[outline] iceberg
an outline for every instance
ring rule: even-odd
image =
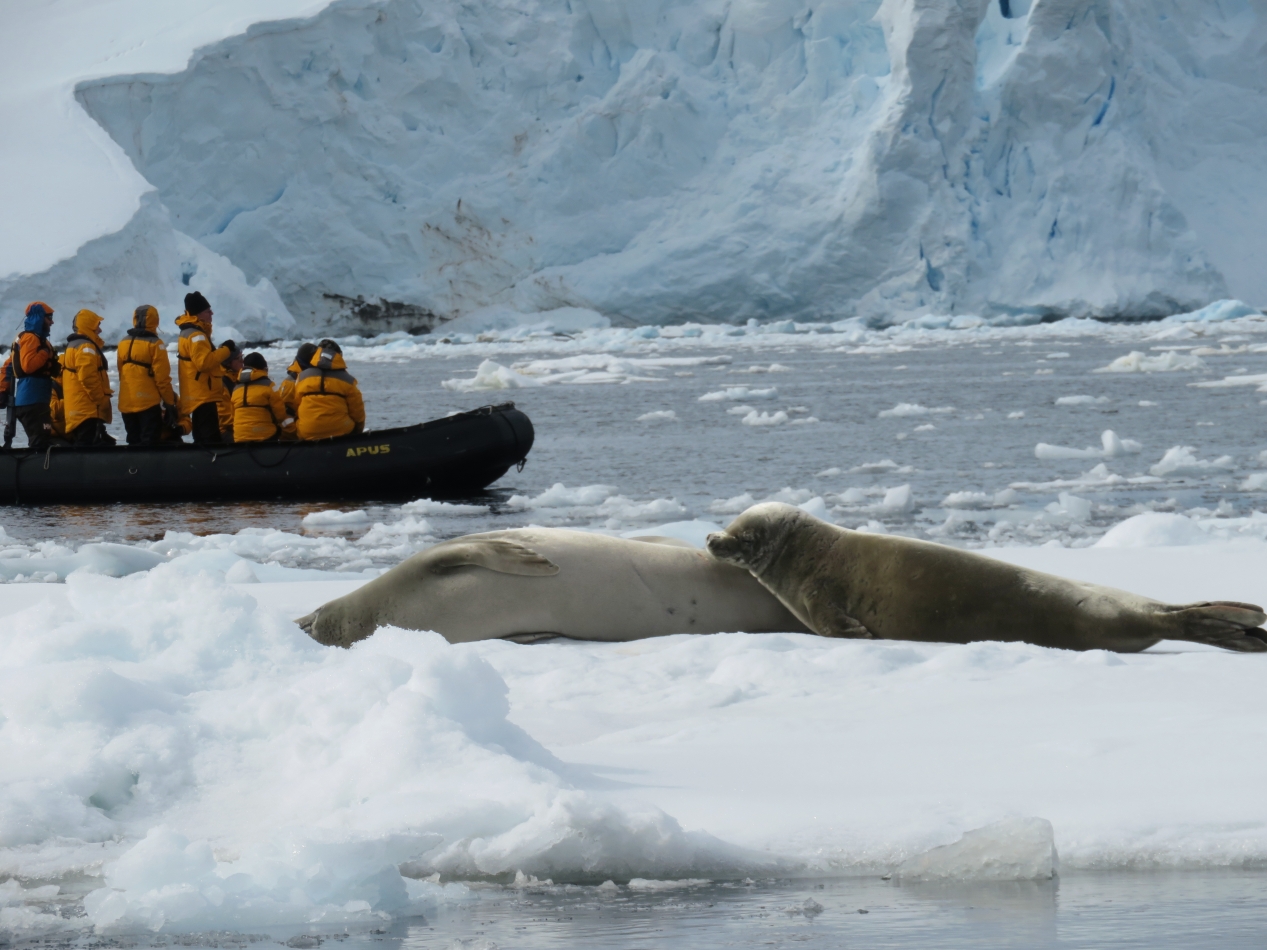
[[[46,105],[100,124],[82,162],[109,164],[117,188],[63,200],[42,172],[41,255],[12,242],[0,247],[0,314],[10,323],[33,287],[54,285],[54,271],[108,276],[99,293],[110,309],[140,296],[163,307],[185,273],[146,259],[146,246],[199,247],[242,273],[235,291],[259,311],[260,330],[289,316],[308,331],[424,331],[456,317],[480,326],[567,312],[615,325],[763,321],[926,321],[951,327],[1000,320],[1021,324],[1065,316],[1153,318],[1198,312],[1213,300],[1267,300],[1267,278],[1254,260],[1267,219],[1264,95],[1258,76],[1265,14],[1254,4],[1194,0],[1159,16],[1149,0],[1012,0],[589,0],[513,0],[495,5],[395,0],[272,3],[258,15],[301,15],[245,28],[239,3],[203,18],[214,23],[150,36],[150,0],[130,0],[118,29],[151,52],[46,66],[77,100]],[[31,43],[50,29],[36,13],[19,18],[7,43]],[[119,194],[151,187],[152,199],[134,212],[155,226],[128,224]],[[29,157],[4,162],[17,188],[36,177]],[[83,176],[79,164],[62,163],[61,177]],[[185,61],[194,35],[206,42]],[[16,56],[8,71],[33,67]]]

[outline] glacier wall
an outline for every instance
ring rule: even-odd
[[[1267,87],[1258,68],[1267,36],[1262,0],[485,0],[341,0],[308,20],[263,24],[199,51],[178,75],[129,75],[80,84],[76,96],[155,187],[175,229],[229,259],[250,281],[269,280],[296,318],[313,329],[419,329],[493,305],[531,312],[568,306],[592,308],[621,323],[860,316],[886,321],[924,312],[1145,317],[1189,310],[1228,293],[1267,302],[1267,282],[1255,260],[1267,246],[1260,140],[1267,120]]]

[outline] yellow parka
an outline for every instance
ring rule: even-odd
[[[181,331],[178,344],[180,412],[182,419],[188,419],[199,406],[208,403],[219,403],[223,389],[223,378],[227,372],[223,364],[232,354],[228,347],[212,348],[209,328],[196,317],[185,313],[175,320]]]
[[[362,430],[366,421],[363,400],[355,379],[346,371],[346,364],[338,346],[331,341],[323,341],[311,365],[300,372],[295,385],[295,395],[298,405],[297,431],[300,439],[313,440],[335,437]]]
[[[232,394],[236,386],[238,373],[225,366],[224,373],[220,380],[220,388],[217,398],[218,421],[221,432],[230,432],[234,424],[234,407],[232,399]]]
[[[100,419],[107,423],[113,422],[108,364],[103,352],[104,344],[99,334],[102,317],[85,308],[75,315],[66,350],[61,359],[63,370],[61,378],[65,411],[65,429],[70,433],[87,420]]]
[[[119,343],[115,358],[119,376],[119,408],[121,413],[137,413],[161,404],[175,406],[177,401],[171,378],[169,358],[165,344],[156,333],[159,317],[157,310],[148,304],[136,308],[133,319],[134,326]]]
[[[302,368],[296,359],[290,366],[285,377],[278,386],[278,391],[286,410],[287,415],[293,419],[297,418],[298,411],[295,390],[297,378]]]
[[[233,433],[235,442],[251,442],[268,440],[281,433],[292,436],[295,431],[295,423],[287,418],[287,412],[280,392],[265,373],[247,367],[242,370],[232,394],[233,416]]]
[[[67,433],[66,424],[66,407],[62,382],[63,377],[59,374],[52,379],[50,402],[50,418],[52,429],[53,438],[65,439]]]

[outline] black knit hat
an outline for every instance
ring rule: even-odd
[[[245,355],[243,359],[243,365],[252,369],[267,372],[268,366],[264,357],[259,352],[252,352]]]
[[[193,317],[207,310],[211,309],[210,305],[206,298],[199,292],[195,291],[186,295],[184,299],[186,312]]]
[[[301,368],[306,368],[310,366],[312,359],[318,348],[315,343],[307,342],[300,345],[296,354],[295,360]]]

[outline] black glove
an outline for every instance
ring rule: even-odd
[[[177,407],[169,404],[163,404],[163,427],[168,428],[176,428],[179,422]]]
[[[221,346],[228,349],[231,357],[239,350],[238,346],[234,340],[230,339],[222,342]]]

